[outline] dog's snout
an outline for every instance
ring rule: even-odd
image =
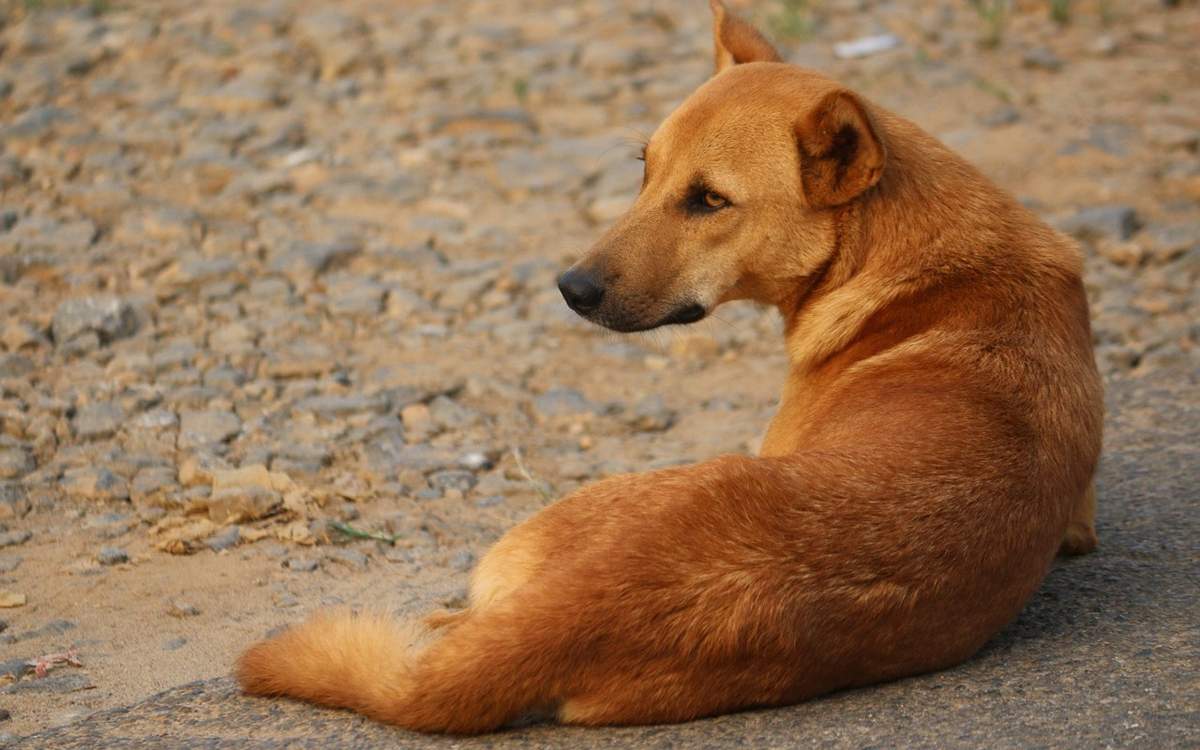
[[[571,269],[564,273],[558,280],[558,287],[569,307],[577,312],[584,313],[592,311],[599,307],[604,295],[604,288],[592,273],[579,269]]]

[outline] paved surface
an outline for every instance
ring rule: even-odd
[[[352,715],[293,703],[240,697],[228,678],[188,684],[130,707],[100,713],[85,720],[15,742],[18,748],[428,747],[503,748],[654,747],[993,747],[1196,747],[1200,739],[1200,523],[1200,373],[1179,371],[1111,386],[1107,447],[1099,480],[1101,552],[1059,564],[1019,620],[969,664],[941,673],[846,693],[791,708],[746,713],[676,726],[587,730],[540,725],[471,740],[424,737],[377,725]]]

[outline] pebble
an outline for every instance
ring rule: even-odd
[[[180,427],[177,445],[180,450],[199,448],[211,448],[235,438],[242,431],[242,423],[236,414],[226,411],[210,410],[208,411],[184,411],[180,413]]]
[[[346,548],[335,548],[328,550],[325,554],[325,559],[335,563],[349,567],[358,570],[365,570],[368,566],[369,558],[366,554],[354,549]]]
[[[90,466],[66,470],[62,478],[61,486],[68,494],[82,499],[97,500],[128,500],[130,496],[128,483],[107,468]]]
[[[286,560],[285,564],[288,569],[295,572],[312,572],[318,569],[319,564],[318,560],[310,558],[290,558]]]
[[[1022,58],[1022,62],[1025,67],[1039,69],[1052,72],[1058,72],[1063,66],[1063,60],[1052,50],[1045,47],[1035,47],[1025,52]]]
[[[1058,218],[1054,223],[1060,230],[1086,240],[1105,238],[1126,241],[1137,231],[1141,223],[1136,211],[1132,206],[1120,204],[1108,205],[1087,207],[1069,215]]]
[[[116,565],[128,562],[129,560],[128,554],[122,549],[114,547],[102,547],[97,556],[97,560],[101,565],[108,566]]]
[[[18,479],[31,472],[36,468],[36,461],[31,451],[24,447],[0,447],[0,479]]]
[[[87,333],[97,334],[102,344],[133,335],[137,331],[138,323],[133,307],[126,301],[112,296],[95,296],[67,300],[60,304],[54,313],[51,330],[55,343],[61,346]]]
[[[15,530],[13,531],[6,531],[0,532],[0,548],[15,546],[23,544],[32,538],[32,532],[28,530]]]
[[[533,406],[538,415],[544,418],[550,418],[583,414],[596,414],[600,412],[601,408],[586,398],[579,391],[564,387],[555,387],[534,398]]]
[[[192,617],[198,616],[200,612],[199,608],[186,600],[174,599],[169,602],[167,608],[167,612],[170,616],[182,619]]]
[[[208,538],[205,543],[213,552],[218,552],[232,548],[238,544],[241,538],[241,532],[240,527],[234,525]]]
[[[187,639],[183,637],[177,637],[175,638],[169,639],[163,643],[162,649],[165,651],[176,651],[188,643]]]
[[[78,410],[73,420],[73,427],[77,437],[83,440],[93,440],[111,437],[121,426],[125,418],[124,410],[118,402],[100,402],[84,405]]]

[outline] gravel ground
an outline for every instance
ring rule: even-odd
[[[640,178],[639,141],[710,72],[709,11],[697,0],[562,2],[468,0],[73,3],[0,1],[0,643],[5,644],[0,732],[21,735],[227,671],[239,646],[321,604],[383,602],[400,610],[457,600],[472,562],[505,529],[561,493],[601,476],[753,449],[773,409],[785,368],[774,312],[732,305],[698,327],[622,338],[587,326],[563,306],[552,280],[629,201]],[[935,133],[1085,246],[1098,361],[1113,387],[1164,372],[1194,372],[1200,364],[1200,10],[1195,3],[1077,3],[1068,24],[1055,23],[1042,3],[1024,2],[998,27],[964,3],[763,2],[748,6],[794,62],[823,69]],[[838,58],[834,43],[890,33],[894,47],[862,58]],[[83,668],[57,664],[39,680],[24,662],[73,647]],[[338,526],[388,538],[395,543],[347,536]]]

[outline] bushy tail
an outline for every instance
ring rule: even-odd
[[[494,623],[479,622],[486,617],[470,616],[451,626],[433,633],[418,624],[401,622],[385,615],[337,612],[320,615],[246,651],[237,663],[236,678],[246,693],[264,696],[287,696],[327,706],[352,709],[371,718],[415,730],[471,734],[495,730],[527,711],[541,692],[539,675],[530,668],[517,632],[508,629],[506,639]]]

